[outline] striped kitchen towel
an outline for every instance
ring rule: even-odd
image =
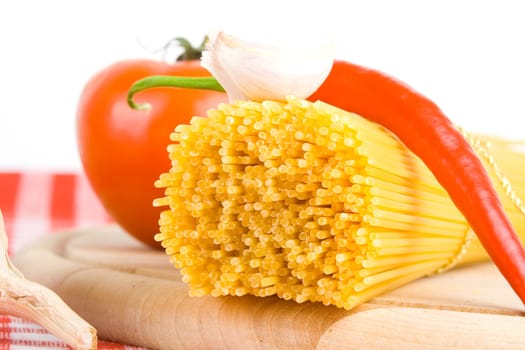
[[[20,172],[0,172],[0,209],[3,215],[9,242],[8,252],[12,255],[25,245],[43,236],[73,228],[80,228],[110,223],[111,219],[99,202],[83,174],[71,173]],[[7,349],[69,349],[67,345],[38,325],[26,321],[19,318],[0,314],[0,350]],[[129,345],[100,340],[97,347],[102,350],[141,349]]]

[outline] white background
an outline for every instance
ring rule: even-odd
[[[154,51],[176,36],[185,36],[197,44],[210,29],[223,29],[246,38],[276,38],[280,35],[314,32],[334,35],[338,45],[337,57],[382,70],[405,81],[437,102],[453,121],[472,130],[515,138],[525,138],[522,121],[525,117],[525,54],[523,49],[525,40],[525,15],[520,0],[466,1],[362,1],[281,1],[172,0],[124,1],[94,0],[88,1],[18,0],[0,2],[0,170],[80,170],[75,134],[76,105],[83,86],[93,73],[118,60],[137,57],[161,59],[162,54]]]

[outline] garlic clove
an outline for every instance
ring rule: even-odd
[[[76,349],[97,349],[97,339],[96,330],[78,315],[55,293],[46,287],[26,279],[23,275],[12,263],[7,253],[8,242],[1,211],[0,213],[0,312],[23,318],[39,324],[71,346]]]
[[[201,65],[207,69],[218,81],[223,86],[232,102],[236,100],[252,100],[256,101],[269,100],[283,101],[289,94],[299,98],[307,98],[320,86],[329,74],[334,60],[335,46],[333,41],[327,41],[316,47],[300,47],[292,45],[284,46],[275,46],[265,45],[244,41],[222,32],[209,33],[206,49],[201,59]]]

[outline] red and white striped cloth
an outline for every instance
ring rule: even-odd
[[[26,173],[0,172],[0,209],[3,215],[9,240],[8,253],[13,254],[25,245],[43,236],[67,229],[94,226],[110,222],[111,219],[101,205],[83,174],[31,172]],[[39,326],[16,317],[0,314],[0,350],[9,349],[68,349],[68,346]],[[140,349],[132,346],[99,340],[98,348],[103,350]]]

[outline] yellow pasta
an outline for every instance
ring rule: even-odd
[[[160,232],[155,238],[161,242],[175,267],[179,269],[192,294],[277,296],[299,302],[314,301],[350,309],[382,293],[419,278],[448,269],[457,264],[487,259],[486,253],[446,193],[422,162],[385,129],[358,116],[320,102],[314,103],[291,97],[284,103],[266,101],[261,103],[241,101],[234,104],[223,104],[208,112],[208,117],[194,117],[189,125],[179,125],[171,136],[173,143],[168,150],[172,165],[170,171],[160,176],[155,186],[165,188],[166,197],[157,199],[155,205],[169,207],[160,215]],[[519,232],[525,232],[525,219],[520,210],[519,197],[525,193],[524,173],[512,165],[521,159],[516,144],[490,137],[491,145],[475,144],[495,181],[509,216]],[[506,187],[502,173],[512,182],[513,188]]]

